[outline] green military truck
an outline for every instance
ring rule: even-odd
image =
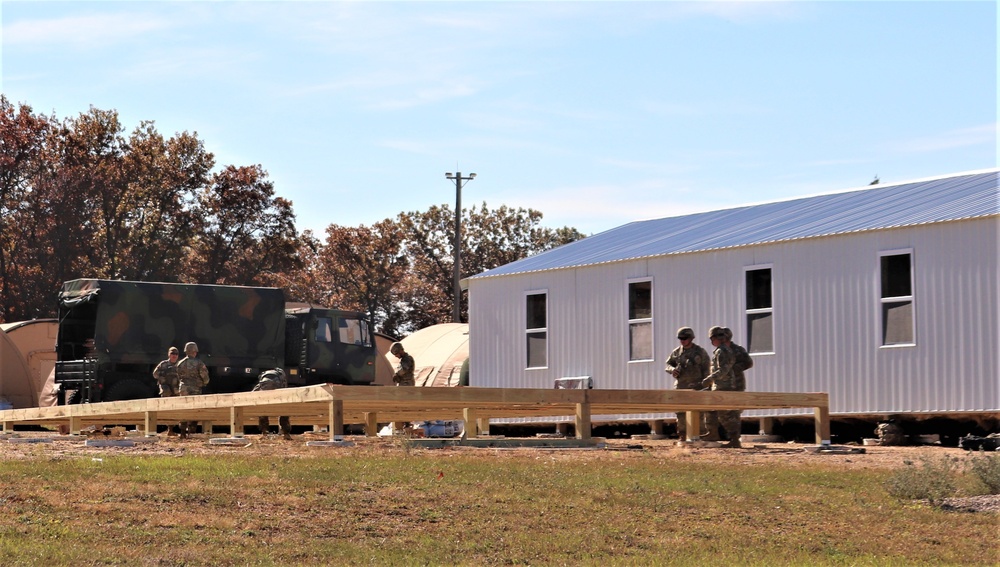
[[[81,279],[65,282],[59,294],[59,319],[55,376],[60,404],[138,399],[158,396],[158,388],[151,372],[173,345],[182,350],[186,342],[197,342],[200,359],[207,365],[211,379],[205,393],[250,391],[262,370],[284,367],[290,386],[326,383],[368,385],[374,381],[376,349],[371,324],[361,313],[313,307],[287,308],[282,289],[272,288]]]

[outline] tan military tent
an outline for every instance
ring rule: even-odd
[[[389,386],[394,386],[392,378],[395,371],[394,363],[390,362],[397,360],[388,353],[391,346],[395,341],[394,337],[379,333],[375,333],[375,340],[377,353],[381,356],[376,356],[376,378],[372,385]]]
[[[31,321],[0,324],[0,384],[0,396],[16,408],[39,407],[40,392],[45,388],[45,382],[54,367],[55,355],[54,347],[57,324],[56,320],[37,320]]]
[[[400,341],[407,353],[414,357],[416,386],[457,386],[462,384],[462,373],[463,365],[469,358],[469,324],[448,323],[427,327],[412,334]],[[384,357],[395,369],[399,360],[385,349]]]

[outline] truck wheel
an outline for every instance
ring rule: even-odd
[[[130,378],[118,381],[109,388],[105,396],[105,401],[111,401],[128,400],[150,398],[156,395],[149,386],[139,379]]]

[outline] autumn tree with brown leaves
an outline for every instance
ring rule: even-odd
[[[35,114],[28,105],[14,105],[0,94],[0,320],[10,321],[55,315],[55,296],[64,280],[94,278],[282,287],[288,300],[364,312],[370,316],[378,330],[397,337],[451,319],[454,213],[445,205],[399,215],[365,227],[328,226],[323,242],[309,231],[297,234],[292,203],[279,196],[262,165],[215,167],[214,157],[195,134],[184,132],[165,139],[150,121],[143,121],[127,136],[116,112],[93,108],[65,121]],[[583,237],[573,228],[549,229],[540,226],[542,213],[530,209],[490,208],[485,205],[463,211],[462,274],[464,278]]]

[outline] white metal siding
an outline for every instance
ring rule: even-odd
[[[694,327],[698,343],[711,352],[706,330],[716,324],[732,327],[737,343],[745,337],[743,268],[768,263],[772,270],[775,355],[754,355],[755,365],[748,373],[748,389],[762,391],[830,392],[833,413],[880,413],[1000,411],[1000,382],[998,352],[998,222],[995,217],[738,248],[610,263],[601,265],[470,280],[470,379],[473,385],[492,387],[552,387],[557,377],[592,375],[595,388],[672,388],[672,381],[663,371],[664,360],[676,345],[675,332],[681,325]],[[916,347],[880,348],[879,251],[912,248]],[[653,283],[654,362],[627,362],[627,280],[649,276]],[[525,370],[524,292],[535,289],[548,291],[548,368]]]

